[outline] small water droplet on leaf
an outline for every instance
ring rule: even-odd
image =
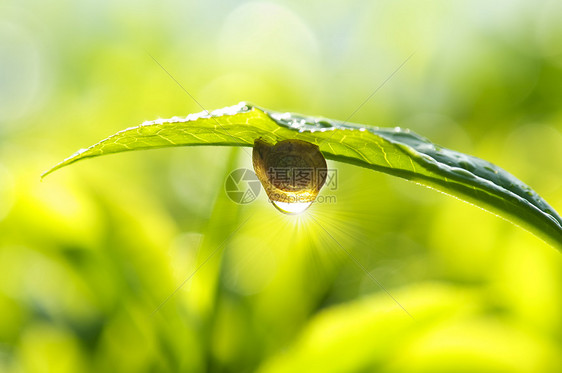
[[[300,140],[293,139],[280,141],[273,145],[260,138],[254,141],[253,158],[254,169],[270,200],[279,211],[288,214],[297,214],[306,210],[315,199],[326,180],[327,168],[325,159],[317,145]]]

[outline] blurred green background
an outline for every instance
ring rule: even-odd
[[[562,372],[562,258],[560,253],[527,232],[473,206],[393,177],[346,165],[331,163],[338,171],[338,190],[323,189],[322,195],[337,197],[337,203],[317,203],[302,217],[283,216],[269,205],[263,192],[255,202],[241,206],[229,201],[224,191],[224,180],[232,169],[251,166],[250,156],[239,148],[179,148],[126,153],[83,162],[38,181],[40,173],[67,156],[119,130],[150,120],[202,111],[148,56],[152,55],[208,110],[247,100],[263,107],[345,120],[412,52],[416,53],[350,121],[409,128],[444,146],[492,161],[530,185],[558,211],[562,210],[562,5],[560,1],[324,1],[247,2],[241,1],[161,2],[117,1],[5,1],[0,2],[0,372],[519,372]],[[413,319],[338,246],[350,251],[410,314]],[[162,302],[218,247],[219,251],[162,306]]]

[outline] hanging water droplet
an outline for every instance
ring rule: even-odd
[[[253,159],[254,169],[270,200],[279,211],[288,214],[298,214],[307,209],[316,198],[327,177],[327,167],[326,162],[317,145],[300,140],[285,140],[273,145],[261,139],[254,140]]]

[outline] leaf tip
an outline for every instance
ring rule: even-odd
[[[59,165],[57,165],[48,169],[42,173],[41,173],[40,177],[40,181],[44,181],[42,180],[48,175],[55,171],[55,170],[59,168]]]

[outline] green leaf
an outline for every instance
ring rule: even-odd
[[[325,308],[314,315],[300,333],[286,348],[266,359],[255,372],[262,373],[299,372],[306,371],[329,373],[345,372],[518,372],[524,365],[524,371],[556,371],[561,363],[560,353],[543,337],[531,330],[523,328],[510,318],[491,317],[482,310],[489,307],[489,296],[484,289],[478,290],[460,286],[450,286],[434,283],[422,283],[395,290],[395,295],[415,317],[415,321],[409,318],[392,299],[382,292],[346,303]],[[497,346],[507,346],[500,354]],[[349,349],[341,346],[354,346]]]
[[[184,118],[177,117],[146,122],[119,132],[86,149],[82,149],[44,173],[42,177],[60,168],[86,158],[133,150],[178,146],[213,145],[252,147],[256,137],[272,142],[288,139],[298,139],[317,144],[327,159],[353,164],[404,178],[475,204],[529,230],[550,244],[562,249],[562,218],[550,205],[528,186],[504,170],[484,160],[435,145],[428,140],[406,129],[362,126],[327,119],[270,111],[245,103],[214,111],[188,115]]]

